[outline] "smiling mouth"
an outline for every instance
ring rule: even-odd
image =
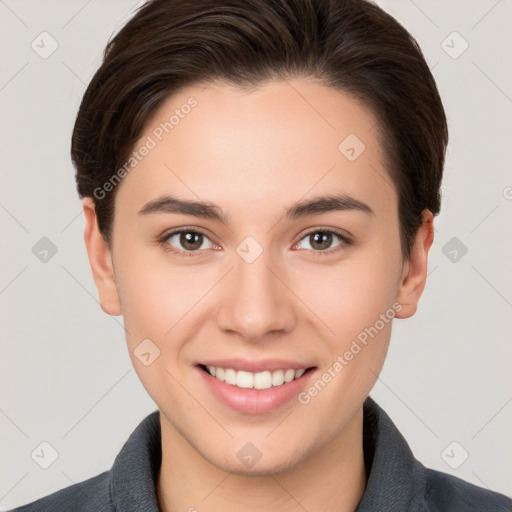
[[[281,369],[273,371],[263,371],[254,373],[242,370],[238,371],[231,368],[223,368],[200,364],[198,366],[204,371],[216,379],[234,387],[259,390],[268,389],[281,386],[285,384],[299,379],[304,375],[317,368],[313,367],[298,369]]]

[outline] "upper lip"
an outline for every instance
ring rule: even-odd
[[[234,359],[221,359],[202,361],[199,365],[219,367],[226,369],[230,368],[236,371],[247,371],[253,373],[265,371],[271,371],[293,369],[295,370],[311,368],[313,365],[290,360],[280,359],[272,359],[252,360],[240,358]]]

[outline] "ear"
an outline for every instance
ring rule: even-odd
[[[415,241],[411,249],[410,258],[404,262],[401,278],[396,300],[403,306],[401,310],[395,314],[397,318],[408,318],[414,315],[417,309],[419,301],[425,287],[427,274],[428,253],[433,241],[434,236],[433,215],[427,208],[422,214],[423,222],[416,235]]]
[[[110,315],[121,315],[121,307],[114,275],[111,252],[106,241],[100,231],[98,225],[94,201],[88,197],[83,200],[83,207],[85,222],[84,239],[92,272],[95,283],[98,290],[100,306],[104,312]]]

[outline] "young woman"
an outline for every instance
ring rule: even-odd
[[[511,511],[512,500],[423,466],[412,454],[406,442],[385,412],[368,396],[384,363],[394,320],[413,316],[426,283],[428,254],[433,240],[433,220],[440,210],[440,191],[448,132],[444,111],[433,77],[414,39],[398,22],[374,4],[359,0],[155,0],[146,3],[108,45],[103,63],[84,94],[73,133],[72,154],[86,221],[85,242],[102,309],[110,315],[123,315],[130,357],[140,380],[159,408],[142,422],[123,447],[111,470],[16,510],[25,511],[298,511],[447,511]]]

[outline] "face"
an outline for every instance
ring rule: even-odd
[[[246,474],[283,471],[344,437],[382,368],[390,337],[393,318],[413,315],[423,287],[430,238],[422,228],[409,261],[401,258],[397,193],[383,165],[384,155],[377,139],[376,119],[363,105],[345,93],[302,79],[288,81],[266,82],[251,93],[223,83],[185,89],[168,99],[151,119],[135,148],[141,157],[117,187],[111,253],[97,232],[92,204],[86,201],[86,242],[103,309],[110,314],[123,314],[130,357],[141,381],[161,411],[165,428],[217,467]],[[263,455],[252,468],[245,462],[243,448]]]

